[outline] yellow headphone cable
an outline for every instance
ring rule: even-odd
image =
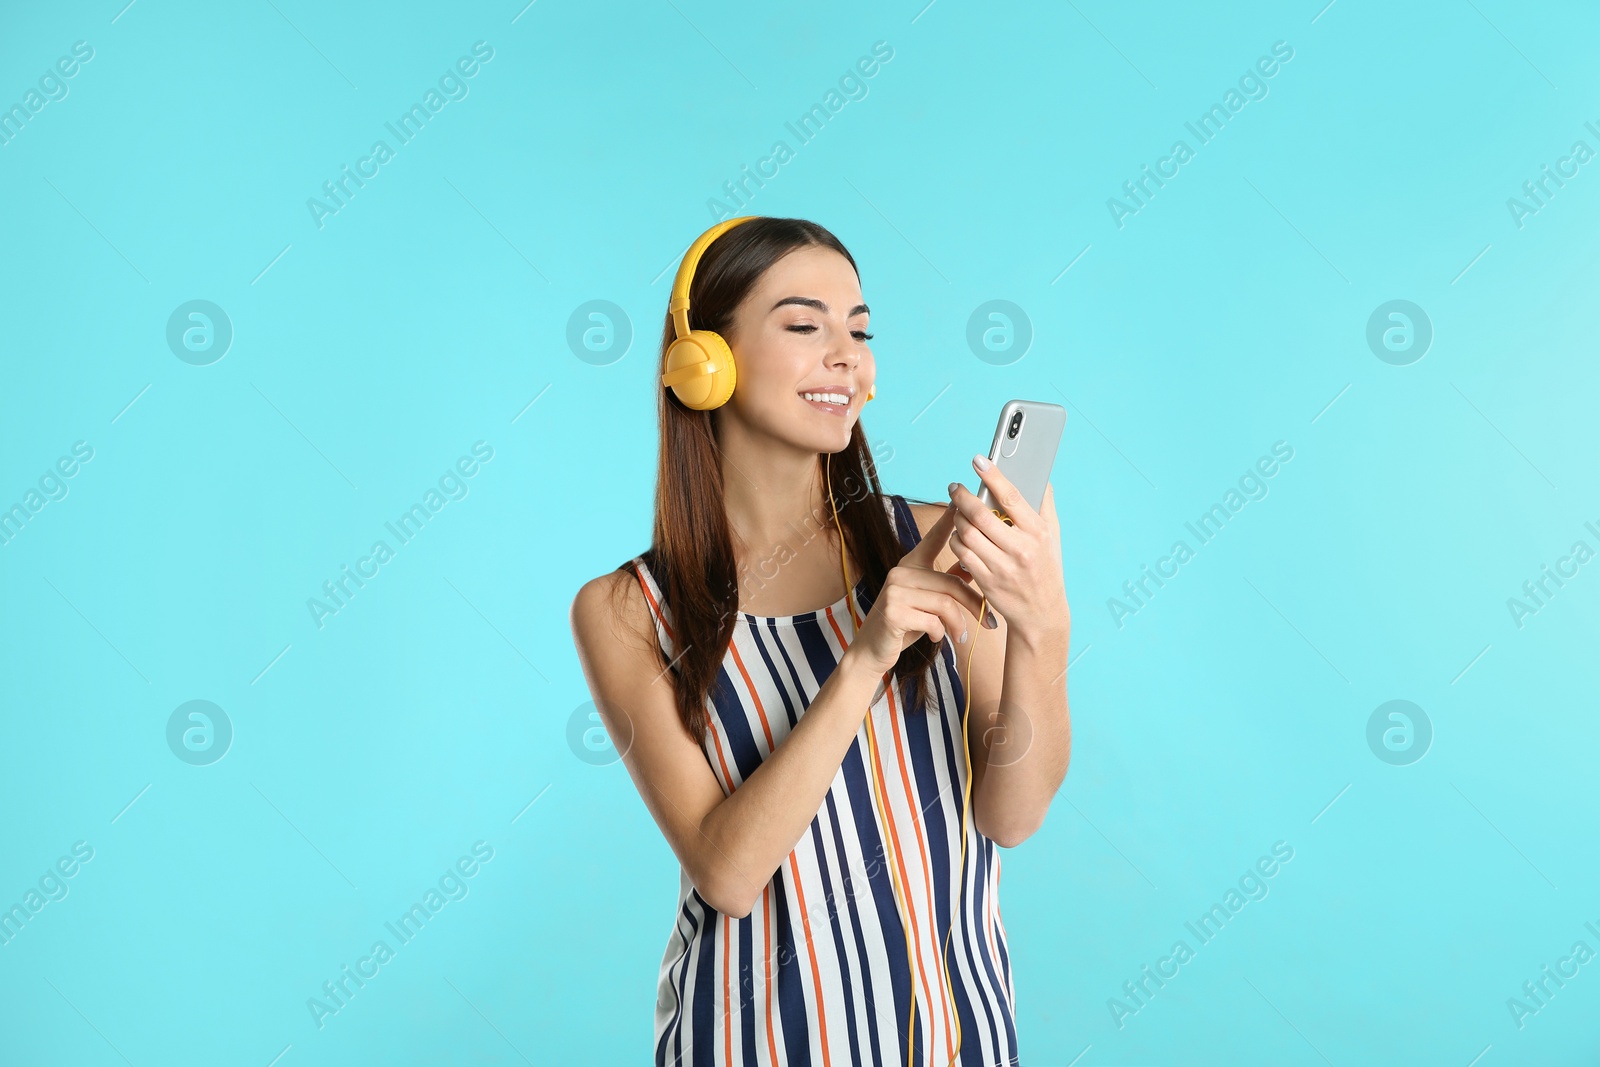
[[[976,627],[968,627],[974,633],[968,651],[962,722],[962,750],[967,773],[964,789],[961,825],[961,845],[957,907],[959,912],[965,889],[966,826],[970,803],[972,776],[968,732],[971,692],[971,656],[976,643]],[[907,1025],[907,1066],[912,1067],[911,1057],[916,1009],[916,980],[919,973],[913,962],[905,896],[896,872],[897,864],[890,862],[889,867],[891,881],[900,909],[903,933],[906,942],[911,1006]],[[885,789],[878,770],[879,758],[870,709],[866,719],[874,796],[886,850],[893,851],[883,797]],[[831,487],[831,457],[823,462],[830,504],[840,537],[841,568],[846,584],[846,602],[853,624],[852,641],[863,623],[857,616],[853,595],[854,587],[849,580],[844,547],[844,537]],[[949,1063],[953,1065],[962,1041],[959,1013],[949,992],[951,985],[947,960],[949,941],[954,919],[954,915],[947,929],[940,956],[945,979],[946,1001],[951,1007],[956,1027],[956,1041]],[[979,610],[979,618],[983,617],[987,602],[986,595]]]

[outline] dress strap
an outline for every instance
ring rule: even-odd
[[[902,547],[906,551],[910,551],[922,538],[909,504],[904,495],[892,494],[884,494],[885,505]]]
[[[629,561],[639,582],[650,610],[653,624],[657,634],[658,644],[670,664],[676,658],[676,644],[671,623],[671,614],[661,589],[641,554]]]

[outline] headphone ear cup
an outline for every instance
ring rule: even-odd
[[[698,375],[671,387],[677,398],[692,410],[712,410],[721,406],[730,399],[735,387],[737,374],[731,350],[720,334],[707,330],[693,330],[686,337],[675,340],[669,348],[665,362],[665,372],[700,363],[715,362],[719,370]]]

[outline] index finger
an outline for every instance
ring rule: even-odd
[[[1031,530],[1043,522],[1038,512],[1030,505],[1021,492],[1000,470],[997,464],[989,460],[987,468],[976,471],[998,506],[997,510],[1011,520],[1012,525]],[[974,457],[973,469],[977,470],[977,457]]]
[[[912,549],[902,557],[902,563],[931,569],[938,555],[945,547],[954,528],[954,521],[957,512],[953,501]]]

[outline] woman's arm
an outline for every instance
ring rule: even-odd
[[[701,749],[684,731],[676,710],[671,680],[662,669],[650,612],[633,574],[615,571],[584,584],[572,603],[569,620],[583,671],[604,724],[643,800],[701,896],[718,912],[737,918],[746,916],[815,817],[884,677],[849,647],[789,735],[733,793],[725,796]],[[613,609],[617,582],[627,583],[620,618]]]
[[[974,804],[980,794],[992,839],[1006,847],[1015,847],[1039,829],[1067,771],[1071,750],[1071,734],[1066,682],[1069,633],[1064,623],[1066,608],[1063,596],[1061,622],[1045,622],[1035,627],[1012,626],[1006,636],[999,695],[974,695],[974,707],[982,707],[985,715],[976,719],[968,731],[981,728],[983,736],[980,758],[985,765],[981,786],[974,776]]]
[[[967,729],[972,768],[972,818],[977,830],[1004,847],[1014,847],[1038,830],[1066,773],[1072,748],[1066,674],[1070,621],[1063,587],[1057,614],[1045,613],[1043,624],[1013,628],[998,611],[995,630],[974,630],[976,647],[969,651],[956,645],[955,664],[969,692],[971,715]],[[933,504],[912,506],[918,528],[925,533],[946,509]],[[960,561],[948,544],[935,559],[934,568],[945,572]]]

